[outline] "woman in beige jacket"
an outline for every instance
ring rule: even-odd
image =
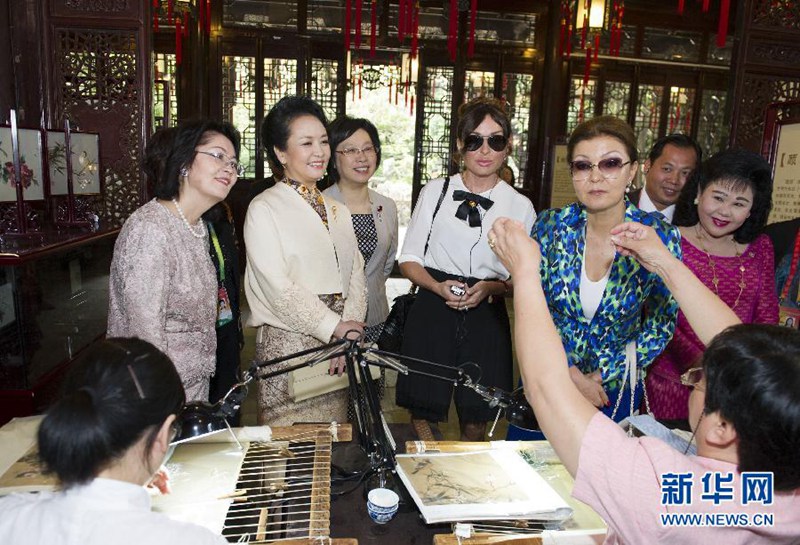
[[[247,257],[245,292],[251,312],[248,325],[258,327],[256,357],[262,360],[268,360],[324,344],[342,337],[349,331],[363,332],[366,309],[366,292],[363,260],[358,249],[349,211],[342,203],[322,196],[316,183],[324,175],[330,155],[325,116],[319,105],[307,97],[291,96],[280,100],[269,112],[262,125],[262,136],[268,157],[276,168],[274,173],[279,182],[256,197],[249,206],[244,228]],[[259,423],[276,426],[305,421],[347,421],[347,393],[343,377],[325,377],[315,388],[320,395],[304,398],[294,391],[301,388],[298,372],[259,381]],[[331,362],[329,375],[342,375],[343,361]],[[288,366],[298,362],[291,360],[277,365]]]

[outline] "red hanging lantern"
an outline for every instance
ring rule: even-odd
[[[159,28],[158,12],[159,10],[159,0],[152,0],[152,10],[153,14],[152,23],[152,27],[154,32],[158,32]]]
[[[405,10],[409,8],[407,8],[407,3],[411,0],[399,0],[398,11],[398,21],[397,25],[398,31],[398,38],[401,43],[404,41],[406,31],[405,26],[406,19]]]
[[[457,52],[457,40],[458,18],[458,0],[450,0],[449,20],[448,39],[448,49],[451,61],[455,63]]]
[[[420,8],[418,0],[414,5],[413,10],[412,24],[411,51],[411,57],[416,58],[418,51],[419,25],[419,12]]]
[[[721,0],[719,20],[716,42],[717,47],[721,48],[725,46],[727,34],[729,16],[730,0]]]
[[[476,26],[477,10],[477,0],[471,0],[470,11],[470,31],[469,35],[467,56],[470,58],[474,57],[475,41]]]

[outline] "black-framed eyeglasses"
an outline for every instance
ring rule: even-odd
[[[337,150],[335,152],[348,158],[352,158],[356,157],[361,154],[363,154],[366,156],[372,156],[377,154],[377,148],[373,146],[369,145],[359,149],[354,147],[341,150]]]
[[[680,376],[680,381],[682,385],[694,388],[700,391],[704,391],[704,387],[700,386],[700,384],[704,377],[704,369],[701,367],[695,367],[688,370]]]
[[[604,178],[608,180],[612,180],[618,178],[623,167],[631,163],[631,160],[624,161],[620,158],[609,158],[598,161],[596,164],[588,161],[580,160],[569,162],[571,177],[576,181],[583,181],[589,178],[592,170],[596,167]]]
[[[508,138],[501,134],[497,134],[488,136],[484,136],[474,133],[467,136],[464,141],[464,149],[467,151],[472,152],[477,150],[482,147],[484,141],[486,141],[491,149],[498,152],[505,150],[508,145]]]
[[[238,176],[244,175],[245,167],[236,160],[219,151],[208,152],[210,151],[195,150],[198,153],[207,155],[216,159],[220,164],[220,166],[228,166],[234,170]]]

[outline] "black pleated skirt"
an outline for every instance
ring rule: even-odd
[[[472,361],[480,370],[479,384],[488,387],[498,387],[510,392],[512,385],[512,359],[510,327],[504,297],[494,297],[490,304],[488,297],[476,307],[467,311],[454,310],[447,306],[440,296],[421,288],[407,318],[401,352],[405,355],[455,367]],[[486,422],[494,418],[497,409],[491,409],[483,399],[471,390],[461,386],[454,389],[452,383],[410,374],[398,376],[396,403],[412,411],[413,418],[423,418],[433,422],[446,421],[451,399],[453,395],[460,422]],[[448,279],[464,281],[472,287],[479,279],[458,277],[431,269],[426,270],[439,282]],[[430,373],[437,373],[436,368],[404,361],[411,368]],[[478,373],[475,366],[464,366],[465,370],[476,380]]]

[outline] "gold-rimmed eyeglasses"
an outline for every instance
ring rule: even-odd
[[[700,391],[704,391],[704,386],[700,385],[704,377],[704,369],[701,367],[695,367],[689,369],[680,376],[680,384],[694,388]]]
[[[208,152],[210,151],[195,150],[199,153],[215,158],[220,165],[221,166],[228,166],[234,170],[239,177],[245,173],[245,167],[236,160],[228,156],[224,153],[218,151]]]
[[[371,156],[377,154],[377,149],[373,146],[366,146],[363,148],[346,148],[342,150],[336,150],[336,154],[337,153],[346,157],[351,158],[355,157],[363,153],[366,156]]]

